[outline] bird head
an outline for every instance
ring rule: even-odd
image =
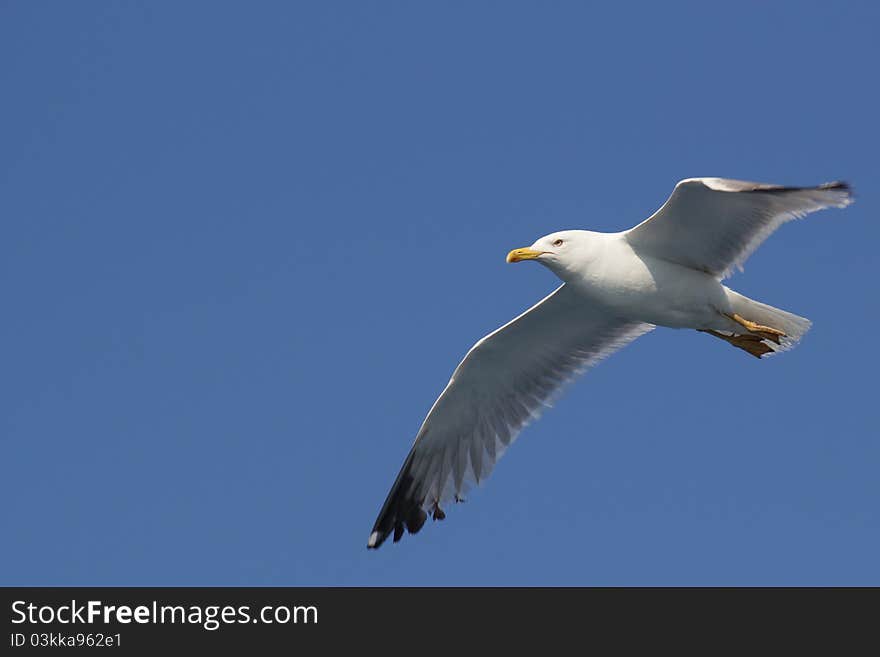
[[[577,230],[569,230],[552,233],[540,238],[529,247],[515,249],[509,252],[506,259],[509,264],[529,260],[534,260],[544,265],[562,277],[563,272],[569,271],[576,265],[589,260],[593,242],[591,237],[595,234],[589,231]]]

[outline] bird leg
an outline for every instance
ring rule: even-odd
[[[710,329],[698,329],[698,331],[706,333],[723,340],[734,346],[743,350],[760,359],[763,355],[774,352],[772,347],[764,342],[764,338],[759,335],[744,334],[740,335],[735,334],[729,335]]]
[[[444,520],[446,516],[445,512],[442,510],[437,502],[435,502],[432,509],[432,521],[440,520]]]
[[[743,327],[751,333],[758,335],[763,339],[770,340],[779,346],[781,337],[787,337],[784,332],[774,328],[756,323],[746,319],[735,313],[733,315],[725,314],[725,316]]]

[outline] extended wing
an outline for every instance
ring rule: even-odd
[[[852,202],[851,188],[844,182],[836,182],[805,188],[787,187],[719,178],[695,178],[680,181],[665,204],[649,218],[625,233],[626,237],[635,250],[724,278],[744,262],[753,251],[773,232],[785,222],[828,207],[844,207]]]
[[[423,526],[429,510],[442,517],[439,505],[451,499],[458,499],[470,483],[482,481],[523,427],[536,416],[562,385],[594,363],[652,328],[650,324],[628,322],[620,319],[563,285],[529,310],[476,343],[456,369],[446,387],[429,412],[377,518],[368,542],[368,547],[378,548],[391,532],[398,541],[406,529],[414,534]]]

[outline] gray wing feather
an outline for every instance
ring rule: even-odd
[[[421,528],[429,511],[439,512],[439,504],[461,497],[471,483],[479,483],[487,477],[497,461],[527,423],[536,418],[565,383],[599,360],[652,328],[652,325],[621,320],[563,285],[529,310],[476,343],[455,370],[448,384],[429,412],[373,527],[368,546],[377,548],[391,532],[398,541],[405,529],[413,533]]]
[[[759,245],[783,223],[828,207],[845,207],[853,201],[850,186],[843,182],[828,183],[815,187],[797,188],[718,178],[694,178],[680,181],[665,204],[648,219],[624,234],[635,250],[725,278],[743,263]]]

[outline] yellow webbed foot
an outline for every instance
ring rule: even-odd
[[[764,342],[764,338],[759,335],[746,334],[738,335],[737,334],[729,335],[713,330],[697,329],[701,332],[707,333],[725,341],[734,346],[745,351],[759,359],[764,355],[768,353],[773,353],[774,349],[768,344]]]
[[[735,313],[731,315],[724,315],[743,327],[751,333],[756,335],[763,339],[769,340],[776,344],[780,344],[780,338],[787,336],[783,331],[767,326],[756,323],[746,319]]]

